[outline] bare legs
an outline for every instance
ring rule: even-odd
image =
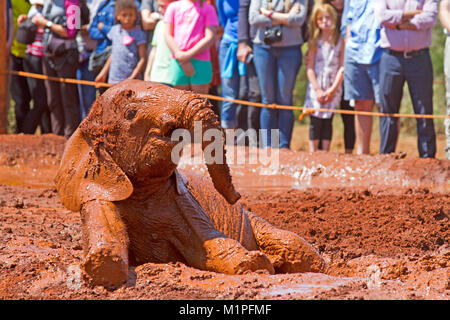
[[[370,154],[370,144],[372,129],[373,120],[372,116],[355,115],[355,122],[356,144],[356,154]],[[374,104],[374,100],[356,100],[355,103],[355,110],[358,111],[372,112]]]
[[[309,147],[311,152],[319,151],[320,150],[329,151],[331,142],[330,140],[321,140],[321,147],[319,150],[319,140],[310,140],[309,143]]]

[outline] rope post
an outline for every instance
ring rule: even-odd
[[[7,119],[8,105],[7,96],[8,98],[7,89],[7,62],[8,52],[6,52],[6,42],[7,38],[6,29],[6,25],[7,21],[6,16],[8,13],[6,9],[6,0],[0,0],[0,64],[0,126],[0,134],[6,134],[7,130]]]

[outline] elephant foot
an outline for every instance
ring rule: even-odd
[[[279,229],[272,225],[262,218],[257,216],[251,212],[247,212],[249,218],[254,232],[257,243],[261,251],[267,255],[275,268],[276,273],[290,273],[313,272],[327,273],[329,269],[324,260],[316,250],[305,240],[296,234],[288,231]]]
[[[104,248],[101,248],[88,254],[86,258],[81,265],[81,269],[84,271],[87,282],[93,285],[101,285],[108,288],[111,288],[119,286],[126,282],[128,278],[128,265],[127,261],[118,255],[113,253],[112,251]]]
[[[280,237],[281,239],[272,240],[269,246],[263,246],[263,251],[267,254],[274,266],[276,273],[291,273],[314,272],[327,273],[328,268],[324,260],[314,248],[302,238],[292,233],[284,232],[283,237]]]
[[[227,274],[243,274],[250,271],[254,271],[265,270],[271,274],[274,274],[274,268],[268,257],[260,251],[248,251],[238,242],[232,239],[226,238],[217,238],[205,241],[204,246],[207,255],[206,268],[207,270]]]

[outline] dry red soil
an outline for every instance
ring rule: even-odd
[[[355,156],[332,153],[316,153],[281,151],[279,167],[270,169],[255,165],[231,165],[234,182],[242,196],[242,205],[277,226],[297,233],[311,243],[322,255],[331,268],[330,274],[307,273],[303,274],[275,274],[254,273],[232,276],[197,270],[182,264],[146,264],[130,268],[128,283],[117,290],[107,290],[102,287],[89,287],[80,279],[78,265],[83,257],[81,245],[81,225],[79,213],[66,210],[60,202],[53,179],[64,149],[65,138],[53,136],[0,135],[0,299],[280,299],[431,299],[448,300],[450,296],[450,196],[450,160],[404,158],[402,154],[383,156]],[[193,170],[202,175],[205,171],[204,165],[195,165],[186,160],[180,164],[181,170]]]

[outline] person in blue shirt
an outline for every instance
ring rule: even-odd
[[[99,5],[96,12],[89,29],[89,35],[91,39],[96,40],[97,43],[94,55],[95,54],[100,54],[104,53],[106,55],[105,59],[109,56],[111,49],[111,40],[107,36],[109,32],[113,26],[115,22],[114,5],[115,0],[103,0]],[[94,72],[96,76],[97,76],[101,69],[97,70],[92,69],[90,65],[90,71]],[[103,87],[98,89],[101,94],[108,89]]]
[[[80,32],[77,35],[77,41],[79,53],[79,58],[77,72],[77,80],[94,81],[96,74],[89,69],[89,60],[92,53],[95,49],[97,42],[89,37],[89,28],[97,9],[102,0],[80,0],[85,2],[85,6],[89,9],[89,21],[85,21],[85,24],[81,26]],[[91,106],[96,98],[96,89],[94,86],[78,84],[79,99],[80,105],[80,115],[82,120],[86,117],[89,112]]]
[[[240,80],[240,76],[244,76],[246,71],[245,64],[237,60],[238,38],[238,22],[239,0],[218,0],[217,3],[218,16],[221,24],[224,28],[224,33],[219,46],[219,58],[222,89],[222,95],[224,98],[235,99],[239,99]],[[238,127],[237,112],[237,104],[232,102],[223,101],[221,111],[221,126],[225,129],[234,129]]]
[[[342,23],[347,26],[347,36],[344,66],[344,100],[355,100],[355,107],[356,111],[367,111],[371,112],[375,103],[379,104],[379,62],[382,54],[382,50],[380,46],[380,25],[375,18],[374,9],[375,0],[350,0],[345,3]],[[356,151],[357,154],[369,154],[372,126],[372,117],[355,115]]]

